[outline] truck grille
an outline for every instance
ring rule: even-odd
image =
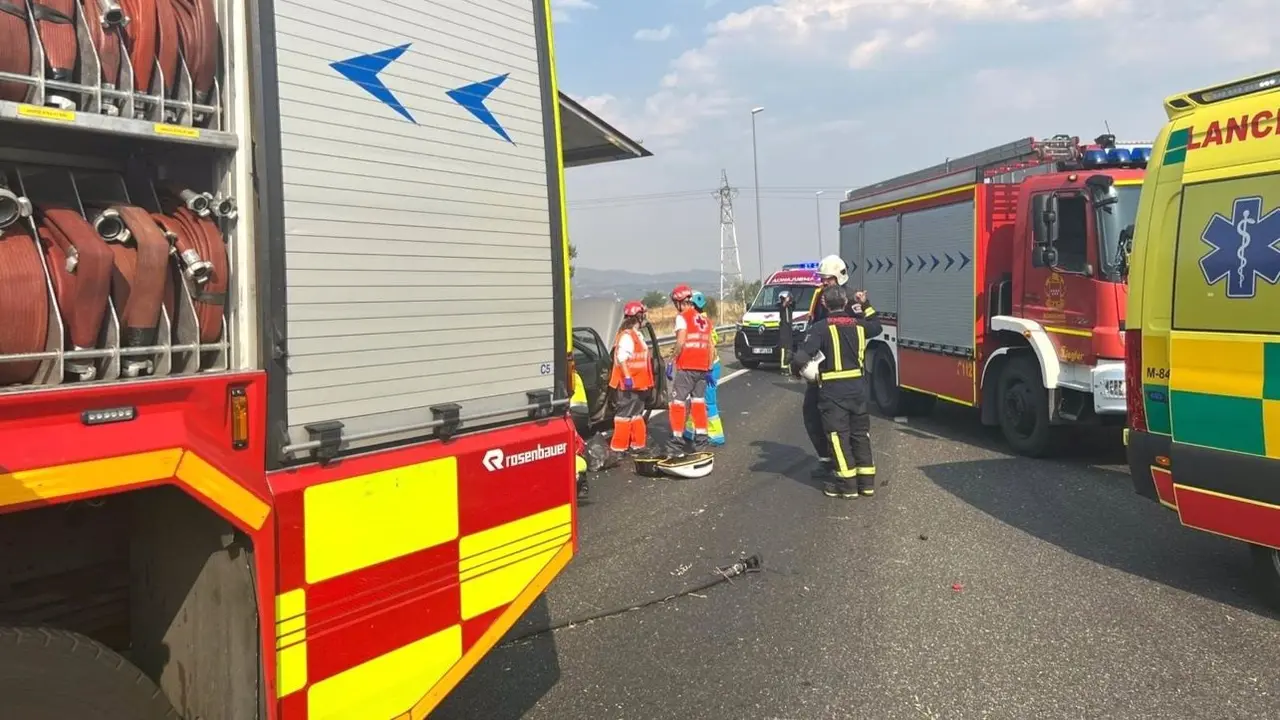
[[[775,328],[751,327],[745,327],[740,331],[746,341],[747,345],[755,347],[776,347],[779,339],[779,330]]]

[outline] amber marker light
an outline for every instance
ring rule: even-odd
[[[231,436],[233,449],[240,450],[248,448],[249,421],[248,400],[245,388],[241,386],[234,386],[229,389],[231,410]]]

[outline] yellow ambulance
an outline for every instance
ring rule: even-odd
[[[1222,85],[1172,96],[1164,102],[1169,121],[1156,140],[1144,183],[1132,241],[1126,333],[1126,385],[1129,425],[1125,435],[1131,474],[1138,493],[1177,511],[1181,524],[1246,542],[1251,547],[1262,590],[1271,602],[1280,608],[1280,74],[1279,70]]]

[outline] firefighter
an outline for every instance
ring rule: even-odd
[[[819,390],[816,384],[811,383],[806,389],[802,407],[802,416],[806,431],[818,457],[818,466],[812,474],[815,479],[829,476],[833,468],[833,460],[830,451],[830,443],[823,428],[821,412],[819,408]],[[847,266],[838,255],[830,255],[821,259],[817,273],[824,283],[815,294],[809,324],[809,331],[806,335],[811,334],[814,323],[826,317],[827,311],[823,298],[827,289],[845,286],[849,278]],[[796,369],[803,364],[797,360],[793,365]]]
[[[623,311],[624,319],[615,340],[614,349],[613,368],[609,384],[616,394],[613,434],[609,448],[615,453],[635,453],[644,451],[647,444],[647,430],[644,417],[645,399],[654,386],[653,359],[649,347],[638,330],[647,322],[645,305],[633,301],[626,304]]]
[[[722,446],[725,442],[723,424],[718,412],[718,395],[717,386],[722,374],[722,366],[718,351],[720,339],[712,321],[706,314],[707,300],[703,292],[695,291],[691,299],[692,304],[707,321],[711,328],[711,339],[713,350],[713,361],[712,370],[708,375],[705,396],[708,418],[708,442],[714,446]],[[696,440],[692,417],[686,423],[684,434],[686,441]]]
[[[816,388],[822,424],[833,467],[824,477],[824,493],[830,497],[851,498],[874,495],[876,471],[873,460],[870,434],[869,394],[864,366],[867,339],[880,334],[881,324],[861,291],[855,294],[854,301],[863,308],[863,318],[855,319],[846,290],[838,285],[825,288],[822,299],[826,317],[812,324],[801,347],[796,352],[797,363],[808,363],[821,353]]]
[[[794,300],[790,292],[782,289],[778,297],[779,325],[779,337],[780,367],[782,374],[788,376],[792,374],[789,361],[795,347],[794,332],[792,324]]]
[[[675,323],[676,343],[672,361],[668,362],[666,369],[667,376],[672,382],[672,394],[668,410],[671,432],[668,448],[670,454],[678,456],[684,454],[689,445],[683,441],[683,431],[687,417],[692,416],[694,431],[693,450],[701,449],[708,440],[708,415],[705,394],[713,363],[712,325],[691,303],[693,292],[688,286],[682,284],[673,289],[670,298],[677,312]]]

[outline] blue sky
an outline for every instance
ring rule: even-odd
[[[1162,99],[1171,94],[1280,67],[1280,25],[1274,22],[1274,0],[784,0],[553,0],[561,88],[654,152],[654,157],[569,171],[570,232],[584,267],[654,272],[683,267],[719,268],[719,208],[711,196],[723,167],[740,192],[735,202],[741,263],[748,278],[758,272],[749,109],[765,106],[757,121],[765,266],[813,259],[818,253],[819,212],[824,252],[835,251],[838,197],[842,191],[1022,137],[1068,133],[1092,139],[1108,124],[1121,140],[1149,140],[1163,123]]]

